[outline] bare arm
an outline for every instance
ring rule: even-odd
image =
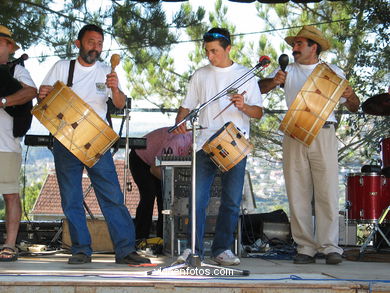
[[[243,112],[243,113],[251,118],[255,118],[259,119],[263,116],[262,108],[258,106],[250,105],[249,105],[244,102],[244,98],[243,94],[236,94],[232,96],[231,100],[234,104],[235,107],[239,110]]]
[[[183,120],[184,116],[185,117],[189,114],[190,110],[186,108],[180,107],[178,111],[178,113],[175,120],[176,124]],[[177,129],[175,129],[173,133],[179,134],[179,133],[183,134],[187,132],[186,125],[186,123],[182,123]]]
[[[162,179],[161,168],[161,167],[153,165],[153,166],[150,167],[150,173],[157,178],[161,180]]]
[[[112,94],[112,100],[115,107],[119,109],[123,109],[125,105],[126,99],[126,97],[122,91],[118,88],[119,83],[118,78],[116,72],[113,72],[109,74],[108,73],[106,81],[107,87],[111,88]]]
[[[279,85],[285,83],[287,72],[283,72],[282,70],[279,70],[275,76],[274,78],[266,78],[261,80],[260,79],[258,83],[262,94],[268,93],[270,91]]]
[[[7,102],[6,106],[10,106],[21,105],[27,103],[27,102],[32,100],[33,98],[37,96],[37,89],[34,87],[29,86],[23,83],[20,84],[24,87],[13,94],[7,96]]]
[[[360,101],[358,97],[354,91],[353,90],[351,86],[348,86],[342,95],[342,97],[346,98],[347,100],[346,102],[341,105],[346,106],[349,111],[353,112],[357,112],[359,108],[360,104]]]

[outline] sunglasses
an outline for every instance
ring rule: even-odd
[[[205,40],[210,37],[210,38],[215,39],[221,39],[221,38],[226,40],[230,43],[231,41],[229,40],[231,39],[226,36],[219,33],[209,33],[209,32],[204,34],[203,39]]]

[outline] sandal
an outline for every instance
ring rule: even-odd
[[[4,244],[0,249],[0,262],[9,262],[16,261],[18,258],[18,252],[16,247]]]

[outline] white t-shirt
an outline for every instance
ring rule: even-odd
[[[94,110],[102,119],[106,121],[108,95],[111,96],[111,90],[106,85],[106,75],[111,72],[111,67],[101,62],[97,62],[93,65],[89,67],[83,66],[76,60],[73,78],[73,84],[71,88],[78,96],[91,106]],[[67,83],[70,63],[70,60],[60,60],[53,66],[47,74],[42,83],[42,85],[54,85],[57,80],[61,81],[65,84]]]
[[[314,69],[319,63],[308,65],[303,65],[295,62],[288,65],[285,71],[288,73],[286,79],[284,86],[285,97],[288,109],[289,108],[302,88],[307,79]],[[338,76],[339,76],[345,79],[345,76],[342,70],[335,65],[326,63]],[[326,121],[337,122],[333,111]],[[274,77],[280,69],[280,67],[273,72],[269,76],[270,78]],[[347,99],[341,98],[339,103],[345,103]]]
[[[230,66],[225,68],[216,67],[210,64],[199,69],[195,72],[190,81],[188,87],[187,94],[181,106],[191,110],[208,101],[226,88],[239,78],[249,71],[245,66],[234,63]],[[250,128],[250,117],[240,111],[233,105],[230,107],[214,120],[214,117],[227,106],[231,102],[228,96],[226,95],[209,104],[200,111],[199,118],[199,125],[207,129],[198,130],[196,140],[197,146],[197,150],[201,149],[204,143],[222,127],[226,123],[230,121],[234,123],[248,139]],[[262,107],[263,103],[260,91],[256,79],[254,77],[238,88],[238,93],[247,92],[244,96],[245,103],[249,105]]]
[[[14,152],[21,153],[22,149],[20,143],[22,138],[15,138],[13,135],[13,118],[2,108],[0,108],[0,152]],[[14,78],[23,83],[27,85],[35,88],[36,87],[28,71],[24,67],[20,65],[16,65],[14,73]]]

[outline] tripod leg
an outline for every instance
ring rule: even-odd
[[[374,225],[373,229],[365,241],[361,248],[359,253],[362,254],[363,254],[363,253],[367,246],[370,242],[372,239],[374,235],[377,231],[377,225],[375,222]]]

